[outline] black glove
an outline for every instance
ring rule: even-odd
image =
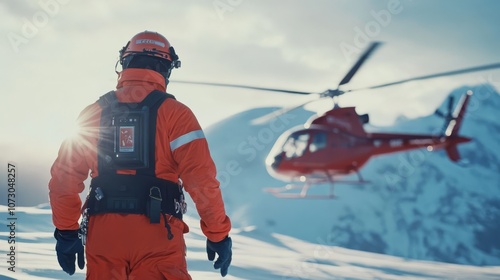
[[[61,230],[55,229],[54,236],[57,241],[56,246],[57,257],[59,264],[63,270],[70,275],[72,275],[75,273],[75,269],[76,253],[78,256],[78,265],[80,269],[83,269],[85,264],[84,253],[84,248],[81,241],[78,236],[78,230]]]
[[[220,272],[223,277],[227,275],[228,269],[231,263],[232,257],[232,241],[229,236],[219,242],[213,242],[207,239],[206,249],[208,258],[211,262],[215,259],[215,255],[217,252],[218,257],[214,264],[214,269],[221,269]]]

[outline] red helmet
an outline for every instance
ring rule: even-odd
[[[170,69],[180,67],[180,63],[179,58],[176,54],[174,49],[166,38],[157,32],[146,31],[136,34],[120,51],[120,64],[126,68],[125,58],[130,61],[134,56],[147,56],[169,61]]]

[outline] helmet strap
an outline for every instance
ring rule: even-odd
[[[118,75],[121,73],[117,71],[117,67],[119,62],[121,62],[121,60],[117,60],[116,64],[115,65],[115,73]]]

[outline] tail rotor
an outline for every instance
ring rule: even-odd
[[[444,112],[438,109],[435,111],[435,115],[436,115],[444,119],[444,125],[440,133],[444,135],[448,126],[448,125],[453,118],[453,112],[454,98],[451,94],[448,98],[446,109]]]
[[[442,135],[446,138],[447,143],[445,149],[448,156],[452,161],[457,162],[461,160],[460,155],[457,148],[458,145],[464,143],[471,141],[472,139],[458,135],[459,130],[461,126],[466,110],[469,100],[473,93],[472,91],[468,91],[458,102],[456,109],[452,112],[452,107],[454,101],[452,95],[448,100],[448,104],[447,108],[448,112],[444,113],[436,110],[436,114],[446,119],[446,120]]]

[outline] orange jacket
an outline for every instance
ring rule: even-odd
[[[198,212],[201,218],[200,225],[207,238],[215,242],[222,240],[229,233],[231,226],[230,220],[225,211],[218,182],[216,178],[216,168],[209,151],[208,145],[201,128],[195,116],[190,109],[179,101],[170,98],[165,100],[158,110],[157,121],[155,153],[155,172],[157,177],[175,182],[181,178],[187,191],[195,203]],[[53,223],[59,230],[77,229],[82,204],[79,195],[84,189],[84,181],[88,178],[89,172],[92,179],[98,175],[97,162],[97,144],[101,111],[100,107],[96,102],[84,109],[78,118],[80,129],[78,136],[64,141],[60,148],[58,156],[51,169],[52,178],[49,183],[49,196],[53,214]],[[127,102],[134,103],[142,101],[152,90],[166,91],[165,80],[160,74],[152,70],[140,69],[125,69],[119,77],[116,93],[119,102]],[[134,170],[124,170],[119,173],[134,173]]]

